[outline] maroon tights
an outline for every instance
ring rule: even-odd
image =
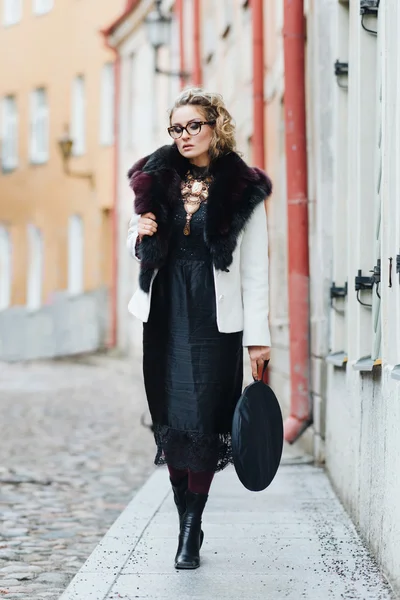
[[[188,474],[188,488],[191,492],[201,494],[208,494],[211,486],[212,481],[214,477],[214,472],[203,471],[201,472],[195,472],[188,470],[179,470],[172,467],[168,465],[168,468],[170,475],[171,482],[175,485],[179,484],[181,480],[185,478]]]

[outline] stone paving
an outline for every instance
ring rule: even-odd
[[[103,355],[68,361],[44,362],[28,364],[0,364],[0,597],[9,600],[56,600],[138,489],[153,471],[154,446],[151,433],[141,425],[140,419],[146,408],[141,381],[140,364]]]

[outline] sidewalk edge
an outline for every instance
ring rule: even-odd
[[[152,519],[170,493],[171,488],[164,469],[158,468],[139,490],[96,547],[58,600],[104,600],[118,577]]]

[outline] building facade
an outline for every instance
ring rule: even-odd
[[[0,4],[0,104],[1,171],[0,176],[0,360],[21,360],[68,354],[93,350],[107,343],[110,337],[109,294],[112,278],[112,223],[114,188],[114,52],[106,47],[99,30],[124,9],[125,1],[110,2],[87,0],[72,4],[66,0],[3,0]],[[69,175],[64,168],[58,142],[64,135],[73,139],[72,156],[68,164]]]
[[[306,24],[306,60],[309,258],[310,278],[310,392],[313,408],[313,424],[305,434],[312,443],[315,458],[325,464],[335,488],[358,528],[396,589],[400,588],[399,552],[400,546],[399,481],[398,477],[400,444],[398,434],[400,387],[400,258],[399,142],[400,110],[399,66],[400,48],[397,33],[399,25],[400,7],[395,1],[308,0],[304,5]],[[285,121],[284,114],[285,82],[283,42],[285,28],[284,7],[291,3],[266,1],[268,35],[266,98],[268,167],[274,179],[275,190],[269,213],[271,264],[271,322],[274,353],[271,368],[271,382],[279,397],[288,403],[290,372],[287,254],[288,250],[285,157]]]
[[[334,484],[349,511],[396,588],[400,588],[400,509],[398,501],[400,490],[399,478],[394,475],[399,469],[400,440],[398,434],[400,391],[400,263],[399,137],[400,131],[399,43],[397,34],[400,21],[400,7],[396,1],[382,0],[374,3],[330,3],[335,27],[331,35],[336,59],[348,64],[349,75],[337,77],[332,107],[333,123],[332,148],[333,162],[332,277],[338,287],[348,286],[345,300],[334,298],[330,324],[330,352],[328,358],[326,437],[326,462]]]

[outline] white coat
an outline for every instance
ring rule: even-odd
[[[255,208],[238,237],[236,247],[232,254],[232,261],[228,272],[213,268],[214,274],[217,322],[218,330],[223,333],[230,333],[243,331],[243,346],[271,346],[269,324],[268,248],[268,237],[265,205],[262,201]],[[155,269],[151,279],[149,293],[145,292],[138,286],[129,303],[128,310],[141,321],[147,322],[149,316],[153,283],[158,271]],[[131,255],[138,260],[135,255],[135,246],[137,238],[137,227],[139,215],[133,214],[129,226],[127,244]]]

